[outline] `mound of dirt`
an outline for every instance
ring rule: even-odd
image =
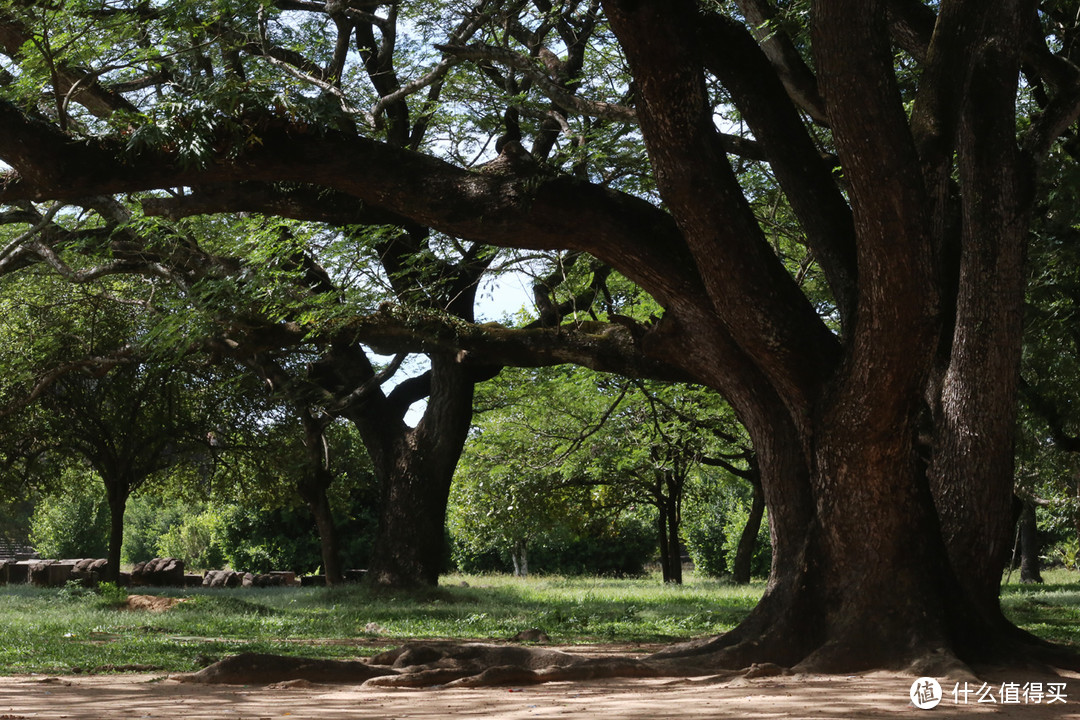
[[[179,598],[137,594],[128,596],[126,601],[125,608],[129,610],[140,610],[154,612],[163,612],[168,610],[185,600]]]

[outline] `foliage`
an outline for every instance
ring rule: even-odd
[[[159,494],[146,493],[130,500],[125,511],[124,534],[122,560],[128,564],[134,564],[163,556],[160,546],[160,540],[174,527],[180,525],[192,510],[192,506],[187,503],[171,501]]]
[[[127,591],[113,582],[101,582],[97,587],[95,593],[97,596],[99,604],[108,608],[120,608],[125,606],[127,601],[128,595]]]
[[[99,489],[100,481],[92,471],[72,467],[65,469],[63,479],[63,490],[43,496],[36,505],[31,522],[30,540],[32,544],[43,558],[101,558],[106,556],[108,548],[109,512]]]
[[[679,517],[685,485],[698,483],[703,460],[714,454],[724,457],[726,467],[736,471],[743,451],[738,445],[742,432],[714,394],[692,387],[628,381],[569,366],[537,369],[507,369],[480,389],[476,404],[481,411],[465,450],[451,494],[449,521],[452,535],[475,556],[484,556],[487,548],[496,548],[503,560],[520,544],[529,546],[530,570],[571,573],[570,565],[549,566],[550,551],[565,544],[563,538],[580,536],[592,517],[639,515],[636,524],[649,523],[654,540],[647,546],[650,556],[656,547],[656,513],[674,506]]]
[[[739,542],[749,517],[749,505],[739,503],[730,509],[723,528],[724,543],[723,548],[724,556],[727,561],[726,570],[729,574],[734,572],[734,560]],[[751,574],[755,577],[767,577],[770,569],[771,555],[767,518],[764,518],[756,536],[754,552],[751,564]]]
[[[643,575],[646,564],[656,553],[656,537],[652,523],[631,515],[624,515],[608,522],[600,520],[591,522],[585,517],[570,521],[578,525],[578,529],[571,531],[568,525],[552,527],[541,536],[533,539],[528,551],[529,574],[549,575],[626,577]],[[510,549],[506,544],[469,542],[451,534],[452,563],[455,568],[462,573],[509,572],[514,568]]]
[[[226,532],[225,527],[226,517],[221,508],[207,507],[200,512],[187,515],[181,523],[172,525],[160,538],[157,545],[158,555],[164,557],[175,557],[183,560],[187,568],[195,570],[217,569],[223,566],[226,552],[224,545]]]
[[[696,571],[706,576],[719,578],[732,573],[735,554],[741,535],[749,514],[751,499],[749,490],[744,484],[730,479],[714,480],[705,486],[707,491],[698,491],[688,506],[684,524],[686,545]],[[768,525],[767,521],[763,521],[759,530],[751,566],[752,577],[765,577],[769,573],[771,558]]]

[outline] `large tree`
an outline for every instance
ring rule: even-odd
[[[267,193],[294,193],[278,212],[317,219],[338,196],[468,241],[507,247],[587,250],[644,287],[665,308],[661,319],[544,336],[415,315],[386,331],[386,311],[348,324],[383,345],[446,353],[432,380],[473,353],[519,360],[538,352],[600,366],[617,354],[644,353],[723,393],[749,432],[757,455],[774,544],[772,577],[760,605],[736,630],[695,650],[732,663],[760,660],[830,669],[907,664],[943,656],[980,657],[1034,647],[999,612],[998,588],[1012,523],[1012,454],[1024,284],[1023,255],[1034,206],[1038,166],[1080,113],[1080,72],[1072,59],[1076,19],[1056,3],[1013,0],[816,0],[804,2],[657,0],[381,3],[357,0],[147,4],[87,1],[21,5],[0,12],[0,42],[9,68],[0,115],[0,159],[12,166],[0,190],[0,203],[76,201],[92,196],[140,193],[147,213],[265,209]],[[789,208],[810,261],[797,267],[764,218],[763,202]],[[801,275],[820,271],[828,297],[807,293]],[[645,182],[633,149],[641,139],[656,183]],[[502,128],[496,156],[483,154],[482,138],[494,125]],[[418,144],[412,120],[440,130]],[[773,178],[773,193],[761,192],[761,175]]]

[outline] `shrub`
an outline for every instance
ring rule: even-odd
[[[188,568],[203,569],[214,569],[221,568],[225,561],[224,537],[225,533],[224,514],[219,508],[209,507],[200,513],[190,516],[179,524],[175,524],[161,536],[157,544],[157,554],[164,557],[175,557],[183,560]]]
[[[31,520],[30,540],[33,546],[43,557],[60,558],[105,557],[108,551],[109,515],[107,505],[97,492],[70,492],[43,497],[37,505]]]
[[[683,526],[683,533],[688,551],[697,571],[711,577],[720,577],[731,572],[740,537],[749,515],[751,500],[749,487],[742,483],[731,482],[720,486],[705,500],[695,503],[688,513]],[[756,542],[751,568],[752,576],[768,576],[771,560],[771,550],[767,519],[763,519]]]
[[[726,563],[726,573],[734,574],[734,564],[739,542],[749,517],[749,506],[739,503],[730,510],[726,518],[723,530],[723,550]],[[751,576],[758,577],[769,575],[771,561],[771,547],[769,534],[767,515],[762,520],[755,543],[751,564]]]
[[[607,575],[620,577],[644,574],[644,565],[656,552],[657,542],[654,528],[645,520],[634,517],[625,517],[611,523],[597,523],[578,532],[554,533],[529,545],[528,550],[529,573],[569,575]],[[452,562],[460,572],[509,572],[513,569],[508,548],[495,546],[475,548],[457,538],[452,538],[451,547]]]
[[[160,544],[161,540],[173,527],[182,523],[192,510],[190,504],[174,501],[167,501],[161,497],[139,495],[129,499],[125,514],[124,537],[122,552],[122,559],[124,563],[137,564],[162,555]]]

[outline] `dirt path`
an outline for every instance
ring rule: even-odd
[[[455,718],[588,718],[662,720],[679,718],[742,719],[793,718],[878,720],[904,717],[957,718],[973,716],[1030,720],[1080,718],[1080,675],[1070,674],[1060,677],[1015,676],[995,679],[991,691],[998,704],[978,703],[974,686],[967,705],[954,703],[951,684],[944,689],[945,699],[934,711],[918,710],[908,700],[912,677],[882,672],[858,676],[794,676],[736,680],[717,685],[698,680],[651,679],[553,683],[526,687],[467,689],[390,690],[298,682],[267,686],[211,686],[183,684],[166,677],[147,675],[73,676],[58,678],[35,676],[0,676],[0,720],[51,718],[124,720],[135,718],[202,720],[277,718],[323,720],[366,718],[422,719]],[[1000,704],[1000,683],[1065,682],[1066,703],[1032,703]]]

